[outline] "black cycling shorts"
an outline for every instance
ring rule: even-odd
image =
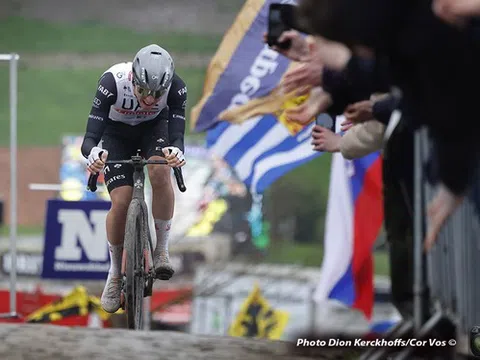
[[[135,126],[131,126],[120,122],[112,122],[107,125],[101,140],[100,147],[108,151],[108,160],[128,160],[140,150],[140,154],[147,159],[155,155],[159,156],[163,155],[162,148],[168,146],[168,119],[164,118],[157,118],[157,119],[145,122]],[[105,165],[104,172],[105,184],[109,192],[118,187],[123,186],[133,186],[133,169],[132,165],[118,164]]]

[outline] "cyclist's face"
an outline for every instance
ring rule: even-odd
[[[152,93],[146,90],[145,90],[138,86],[134,86],[134,92],[140,105],[142,108],[147,110],[152,108],[159,100],[163,92],[159,91],[160,92],[154,92]]]

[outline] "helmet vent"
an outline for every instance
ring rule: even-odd
[[[154,55],[160,55],[161,57],[162,53],[160,52],[152,52],[149,54]]]
[[[146,69],[144,70],[145,80],[144,80],[148,85],[148,74]]]

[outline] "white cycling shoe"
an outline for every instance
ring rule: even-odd
[[[169,257],[164,255],[159,255],[155,257],[154,265],[155,263],[155,276],[157,279],[164,280],[168,280],[173,276],[174,272],[174,270],[169,260]]]
[[[121,293],[122,277],[115,278],[109,272],[107,279],[101,298],[101,305],[104,310],[109,313],[114,313],[120,308],[121,304]]]

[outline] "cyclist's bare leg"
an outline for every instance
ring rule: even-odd
[[[110,268],[106,284],[101,299],[102,306],[105,311],[112,313],[116,312],[120,306],[121,278],[121,269],[125,229],[126,217],[132,194],[132,186],[122,186],[111,190],[110,195],[112,204],[106,218],[106,229],[111,259]]]
[[[125,227],[128,208],[131,201],[133,188],[130,186],[121,186],[112,190],[110,194],[112,205],[107,215],[106,222],[107,237],[110,244],[113,245],[123,245],[125,233]]]
[[[174,210],[174,193],[171,180],[171,168],[167,166],[149,165],[148,168],[150,181],[152,188],[152,211],[155,225],[157,241],[154,253],[154,260],[156,277],[162,280],[166,280],[170,279],[174,272],[169,260],[168,243],[170,233],[171,221]],[[161,156],[153,156],[149,159],[156,160],[162,160]]]

